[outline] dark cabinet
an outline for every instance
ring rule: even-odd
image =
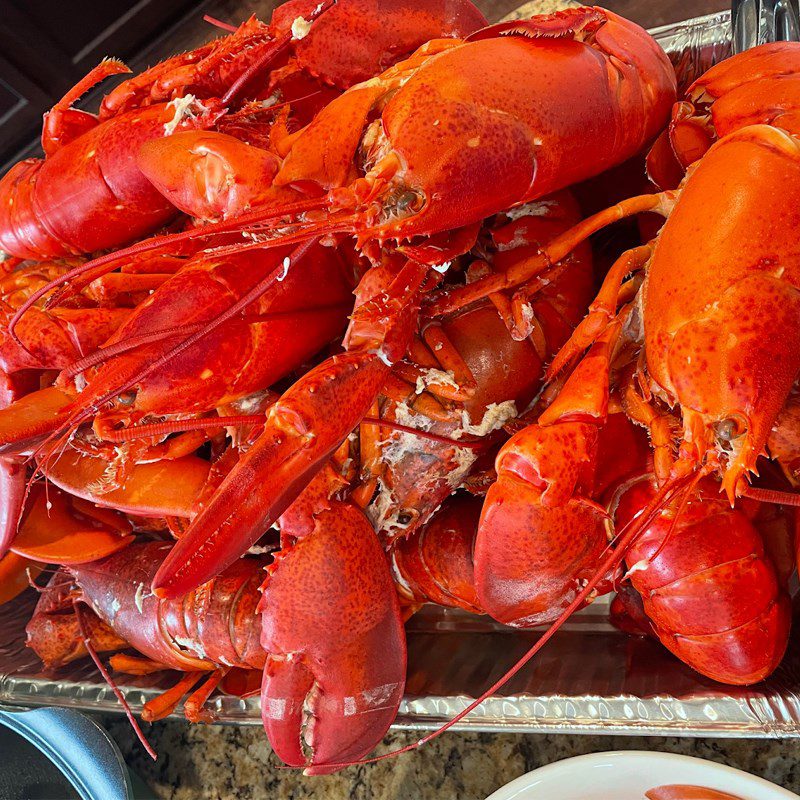
[[[191,9],[201,4],[196,0],[0,0],[0,142],[0,164],[3,170],[27,148],[33,152],[43,113],[105,56],[112,55],[125,59],[147,48]]]

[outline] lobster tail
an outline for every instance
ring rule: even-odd
[[[746,685],[758,682],[774,672],[787,647],[791,618],[789,597],[778,583],[774,566],[766,554],[756,518],[751,520],[743,510],[729,508],[719,496],[715,482],[707,478],[651,522],[630,548],[625,558],[631,569],[630,580],[643,599],[644,609],[660,641],[683,661],[702,674],[727,684]],[[626,489],[617,505],[616,520],[624,526],[656,492],[648,477]]]

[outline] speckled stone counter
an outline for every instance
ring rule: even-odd
[[[158,762],[150,762],[123,717],[102,720],[118,742],[127,761],[157,796],[166,800],[351,800],[483,800],[500,786],[537,767],[572,756],[614,749],[657,750],[706,758],[746,770],[800,794],[800,741],[782,740],[709,739],[647,737],[446,733],[419,751],[371,765],[353,767],[333,776],[308,778],[295,771],[280,769],[261,729],[254,727],[193,726],[177,721],[160,722],[148,730],[148,738],[160,754]],[[399,748],[419,738],[412,733],[400,732],[389,735],[378,752]]]

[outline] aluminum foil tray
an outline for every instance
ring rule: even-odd
[[[629,637],[613,629],[607,622],[607,609],[601,601],[578,614],[518,676],[456,726],[461,730],[635,734],[737,737],[800,737],[800,641],[793,641],[784,662],[768,682],[746,689],[731,688],[703,679],[654,642]],[[483,618],[428,606],[409,623],[409,660],[407,692],[394,727],[421,730],[434,728],[457,713],[505,671],[530,645],[540,633],[514,631]],[[0,704],[27,706],[49,705],[116,713],[121,708],[88,659],[60,671],[56,677],[42,673],[40,661],[24,645],[24,628],[36,599],[32,591],[0,608]],[[684,87],[703,71],[729,54],[729,14],[721,13],[655,29],[654,34],[672,58]],[[211,701],[221,723],[260,724],[258,698],[219,697]],[[123,686],[134,711],[170,682],[164,674],[132,679]]]

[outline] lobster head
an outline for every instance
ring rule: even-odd
[[[680,405],[684,423],[684,452],[697,463],[709,457],[717,457],[725,470],[723,485],[731,501],[741,492],[744,475],[753,471],[800,368],[800,342],[794,334],[800,324],[800,250],[793,232],[800,219],[792,198],[800,197],[800,142],[794,137],[768,126],[751,126],[722,138],[691,171],[681,189],[680,200],[661,231],[644,284],[643,301],[646,356],[649,372],[671,403]]]

